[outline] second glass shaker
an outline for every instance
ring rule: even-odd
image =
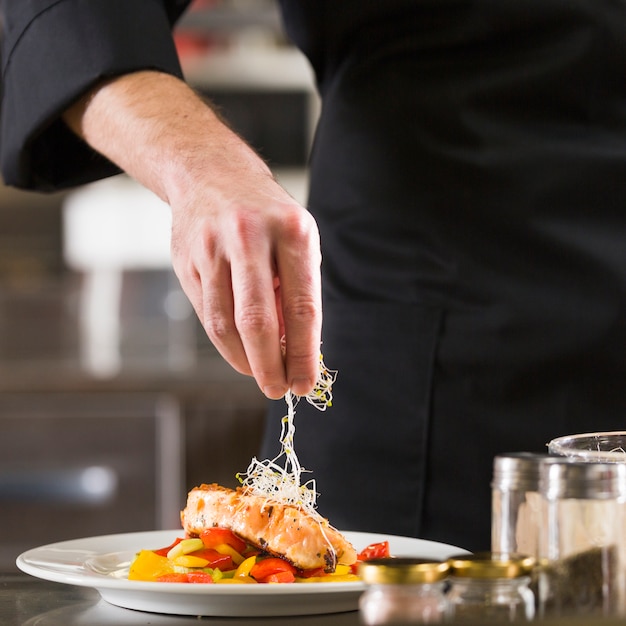
[[[475,624],[495,623],[500,625],[507,622],[522,621],[531,621],[535,614],[535,596],[530,588],[531,574],[536,560],[530,556],[492,553],[478,553],[473,555],[463,555],[449,559],[450,569],[448,599],[448,621],[455,623],[463,622]]]
[[[539,535],[541,519],[541,498],[539,494],[540,465],[554,461],[556,457],[546,454],[527,452],[502,453],[494,458],[492,483],[491,548],[492,552],[526,554],[537,558],[539,554]]]
[[[626,496],[626,463],[589,463],[563,460],[543,467],[541,471],[540,488],[543,516],[540,552],[541,560],[539,594],[541,616],[593,615],[600,616],[622,615],[626,613],[626,555],[625,518]]]

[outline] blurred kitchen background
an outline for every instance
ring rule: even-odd
[[[211,346],[169,265],[169,208],[124,175],[65,193],[46,195],[23,192],[0,186],[0,570],[11,571],[18,553],[46,543],[94,535],[177,527],[188,489],[205,481],[236,486],[235,473],[246,469],[252,455],[257,453],[266,401],[252,380],[233,372]],[[307,155],[318,108],[311,73],[302,56],[286,41],[274,0],[196,0],[177,28],[176,39],[188,82],[215,101],[228,121],[262,153],[291,194],[305,203]]]

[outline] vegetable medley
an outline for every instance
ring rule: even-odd
[[[239,584],[311,582],[347,582],[360,580],[356,572],[359,561],[389,556],[389,545],[387,541],[372,544],[359,553],[357,563],[351,566],[338,565],[334,573],[325,573],[322,568],[310,570],[300,570],[284,559],[269,555],[250,545],[230,530],[223,528],[211,528],[204,531],[196,538],[178,538],[169,546],[154,550],[141,550],[131,564],[128,576],[129,580],[160,582]]]

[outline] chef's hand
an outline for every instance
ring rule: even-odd
[[[64,113],[66,123],[93,147],[169,204],[172,210],[172,260],[176,274],[212,342],[227,361],[239,372],[254,376],[260,388],[269,398],[280,398],[289,389],[301,396],[312,390],[318,375],[321,330],[320,254],[318,229],[312,216],[276,183],[265,163],[206,106],[183,81],[165,74],[147,71],[127,75],[99,84]],[[280,339],[286,337],[286,354],[282,355]]]

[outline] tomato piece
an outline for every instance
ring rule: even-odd
[[[185,583],[189,583],[188,574],[184,573],[168,573],[157,577],[156,580],[158,582],[166,582]]]
[[[206,548],[214,548],[222,543],[230,546],[239,553],[243,553],[247,547],[247,543],[231,531],[230,529],[217,527],[203,530],[200,536]]]
[[[236,568],[235,567],[232,557],[229,555],[222,554],[216,550],[211,548],[206,548],[197,550],[189,555],[199,557],[208,561],[206,567],[217,568],[223,571],[228,571]]]
[[[188,572],[186,575],[189,583],[201,583],[208,584],[214,583],[213,577],[208,572],[196,571]]]
[[[153,550],[154,553],[160,556],[167,556],[167,553],[175,546],[179,544],[182,540],[182,538],[177,538],[170,546],[162,548],[157,550]]]
[[[250,570],[250,576],[259,582],[264,581],[269,576],[282,572],[289,572],[295,577],[297,571],[295,567],[283,559],[276,557],[269,557],[257,561]]]
[[[291,583],[295,582],[295,576],[293,572],[289,571],[282,571],[270,575],[265,578],[259,582],[268,583]]]
[[[383,541],[381,542],[377,542],[369,545],[360,552],[357,556],[357,562],[351,566],[351,572],[355,575],[358,571],[358,566],[359,562],[377,558],[386,558],[390,557],[389,541]]]
[[[380,542],[371,544],[365,548],[358,554],[357,559],[360,561],[364,561],[377,558],[386,558],[390,556],[389,545],[389,541],[384,541]]]

